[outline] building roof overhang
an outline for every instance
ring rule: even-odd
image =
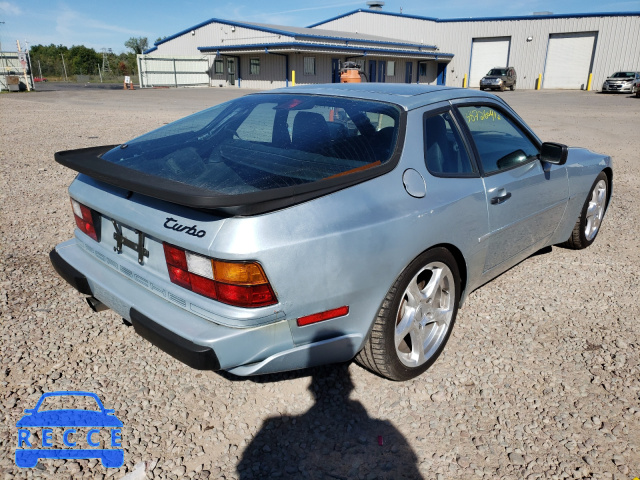
[[[354,46],[299,42],[287,42],[285,43],[274,43],[218,46],[209,46],[197,47],[200,52],[212,54],[223,55],[272,54],[287,54],[304,53],[327,54],[345,55],[349,57],[383,56],[388,57],[417,59],[422,60],[437,60],[443,62],[450,62],[454,54],[431,50],[407,49],[391,49],[387,48]]]

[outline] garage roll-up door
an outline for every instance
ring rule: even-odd
[[[479,87],[479,83],[481,78],[486,75],[489,70],[494,67],[508,67],[508,60],[510,44],[510,37],[498,37],[494,38],[473,39],[471,55],[471,62],[469,80],[469,87]]]
[[[559,34],[551,34],[549,38],[543,84],[543,88],[552,89],[582,89],[586,88],[592,62],[596,36],[596,32],[580,32],[582,33]]]

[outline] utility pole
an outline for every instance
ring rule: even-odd
[[[29,46],[28,42],[26,40],[24,41],[25,45],[25,51],[27,54],[27,60],[29,67],[29,72],[31,81],[31,85],[33,85],[35,90],[34,73],[34,69],[31,60]]]
[[[62,54],[61,54],[63,65],[64,73],[65,77],[65,81],[68,82],[68,79],[67,74],[66,67],[64,59],[64,55]]]
[[[23,74],[27,90],[27,91],[31,92],[31,89],[27,75],[27,71],[26,64],[27,64],[26,53],[24,59],[25,60],[21,59],[21,63],[23,67]],[[16,40],[17,45],[17,49],[19,53],[19,57],[22,52],[21,47],[19,40]]]

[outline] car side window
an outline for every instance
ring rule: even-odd
[[[517,125],[500,111],[488,106],[462,106],[457,108],[470,132],[478,152],[483,169],[486,174],[509,169],[518,165],[523,164],[538,158],[539,149]]]
[[[468,154],[463,142],[459,131],[452,117],[451,113],[447,111],[438,114],[425,116],[424,123],[425,149],[425,160],[429,172],[435,175],[453,176],[469,174],[474,171]]]

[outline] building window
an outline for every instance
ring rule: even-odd
[[[214,63],[214,70],[215,74],[223,74],[224,72],[224,61],[220,59],[216,59]]]
[[[315,57],[304,57],[304,75],[314,75],[316,74],[316,70]]]
[[[419,65],[419,76],[423,77],[427,76],[427,63],[425,62],[421,62],[417,65]]]
[[[387,61],[387,70],[386,75],[389,76],[394,76],[395,74],[395,61]]]
[[[250,61],[250,74],[253,75],[259,75],[260,73],[260,59],[258,58],[251,58]]]

